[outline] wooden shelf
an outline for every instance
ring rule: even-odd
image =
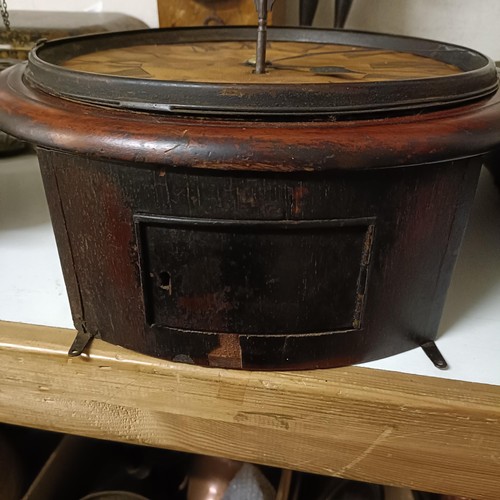
[[[252,372],[206,368],[157,360],[95,340],[87,354],[79,358],[67,358],[67,352],[75,331],[0,321],[0,421],[66,433],[225,457],[297,470],[444,493],[466,495],[479,499],[497,499],[500,491],[500,387],[356,367],[300,372]]]

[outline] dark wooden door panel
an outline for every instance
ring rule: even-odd
[[[238,221],[149,216],[142,215],[135,217],[141,249],[146,310],[148,322],[154,326],[226,333],[279,334],[353,330],[360,328],[373,228],[373,219],[361,219],[305,221]]]

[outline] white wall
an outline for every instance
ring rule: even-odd
[[[67,11],[76,12],[80,11],[101,12],[118,12],[128,14],[141,20],[151,27],[158,27],[158,13],[156,0],[51,0],[7,0],[9,10],[62,11]]]
[[[351,17],[347,27],[358,29],[364,29],[409,35],[441,40],[464,45],[482,52],[497,60],[500,60],[500,0],[354,0]]]

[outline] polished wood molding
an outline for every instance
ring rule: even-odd
[[[496,499],[500,490],[500,387],[356,367],[298,372],[252,372],[199,367],[154,359],[94,339],[88,354],[78,358],[67,358],[67,351],[74,337],[75,331],[0,321],[0,418],[3,422],[80,435],[219,456],[322,474],[484,499]]]
[[[269,122],[264,128],[260,122],[219,120],[208,126],[206,120],[157,114],[153,120],[148,114],[95,106],[90,106],[51,96],[25,86],[22,80],[24,68],[20,65],[3,70],[0,85],[0,119],[6,133],[15,134],[27,142],[51,149],[71,151],[75,154],[102,160],[125,161],[139,161],[157,165],[159,169],[184,167],[217,170],[280,172],[374,169],[400,165],[403,157],[406,165],[444,161],[484,154],[497,146],[500,126],[500,91],[490,98],[465,106],[418,115],[378,119],[329,122]],[[75,116],[79,118],[75,128]],[[152,146],[144,149],[144,143]],[[292,147],[295,154],[289,155]]]

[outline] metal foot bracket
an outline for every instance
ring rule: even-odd
[[[445,359],[434,342],[432,341],[428,341],[420,345],[427,356],[437,368],[442,369],[447,369],[448,365]]]

